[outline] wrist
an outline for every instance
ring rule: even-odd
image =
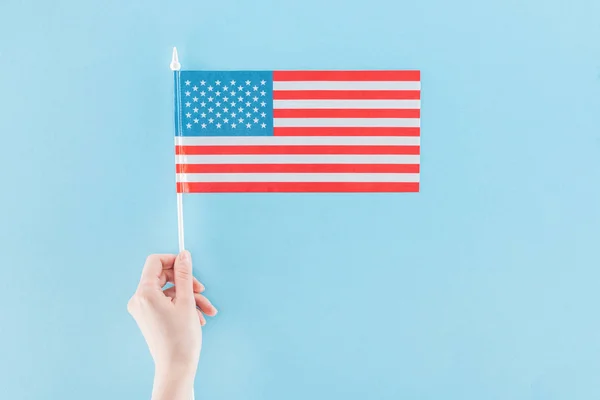
[[[153,400],[172,399],[189,399],[193,391],[194,381],[196,373],[196,367],[173,364],[169,365],[155,365],[155,372],[153,390]]]

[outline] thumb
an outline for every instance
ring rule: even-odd
[[[194,303],[193,280],[191,255],[187,250],[183,250],[177,257],[174,264],[174,279],[176,295],[176,299],[185,302]]]

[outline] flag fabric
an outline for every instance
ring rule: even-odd
[[[176,135],[175,139],[177,191],[182,193],[233,192],[418,192],[420,181],[420,72],[415,70],[397,71],[181,71],[176,74]]]

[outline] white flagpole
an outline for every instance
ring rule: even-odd
[[[182,132],[182,126],[180,109],[181,107],[181,91],[180,76],[181,64],[179,63],[177,50],[174,46],[172,56],[172,60],[170,64],[170,68],[174,74],[174,105],[175,127],[175,136],[181,136]],[[183,207],[183,197],[181,192],[177,191],[177,207],[178,229],[178,238],[179,252],[181,252],[185,249],[184,234]],[[192,400],[195,400],[194,390],[192,390]]]
[[[181,66],[178,59],[178,55],[176,47],[174,47],[170,67],[174,74],[174,91],[175,89],[174,98],[175,130],[176,136],[181,136],[182,130],[181,113],[180,115],[181,99],[180,72]],[[177,205],[178,227],[178,231],[179,253],[185,249],[184,234],[183,211],[183,201],[182,194],[178,190],[177,195]]]

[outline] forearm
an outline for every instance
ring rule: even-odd
[[[177,370],[172,368],[164,369],[156,368],[153,387],[152,400],[193,400],[193,390],[195,371],[189,370]]]

